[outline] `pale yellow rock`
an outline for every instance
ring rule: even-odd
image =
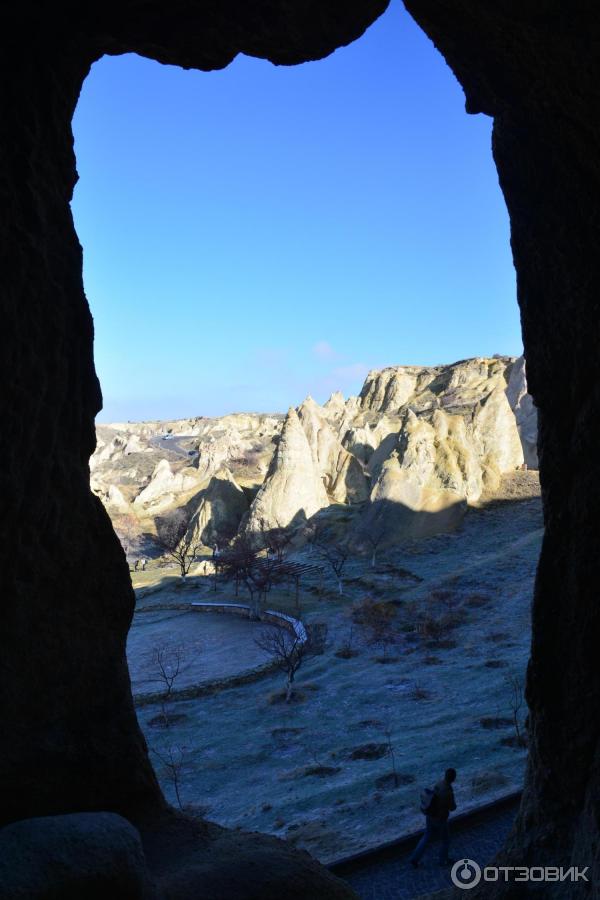
[[[528,392],[527,383],[525,358],[521,356],[513,363],[506,392],[509,403],[515,417],[523,450],[524,460],[528,467],[534,469],[538,469],[537,440],[537,411],[532,398]]]
[[[359,397],[345,397],[336,391],[322,407],[310,397],[286,418],[277,414],[236,413],[218,418],[199,417],[165,422],[120,423],[97,426],[97,449],[90,461],[91,485],[113,517],[133,510],[145,529],[153,531],[155,517],[188,504],[197,494],[197,528],[210,531],[210,521],[220,516],[218,493],[230,476],[237,487],[258,492],[251,511],[243,518],[255,528],[260,517],[271,525],[288,524],[310,516],[330,502],[349,503],[372,500],[379,510],[393,502],[414,514],[423,512],[423,522],[442,522],[441,510],[462,506],[494,495],[502,478],[526,462],[536,466],[537,413],[527,390],[524,360],[509,357],[475,358],[437,367],[397,366],[369,372]],[[214,478],[215,500],[205,492]]]
[[[323,481],[313,459],[312,451],[296,410],[291,407],[288,412],[274,457],[264,482],[252,504],[246,527],[250,531],[258,531],[263,527],[270,528],[300,525],[313,516],[318,510],[328,506],[329,502]]]
[[[117,485],[110,485],[106,496],[103,501],[108,510],[120,514],[130,514],[133,512],[131,504],[127,500]]]
[[[298,409],[298,416],[307,438],[315,468],[322,480],[330,497],[338,503],[363,502],[368,496],[368,487],[362,466],[357,458],[351,455],[342,445],[326,417],[324,409],[309,396],[303,402]]]
[[[155,468],[149,483],[137,496],[134,501],[134,507],[138,510],[155,515],[175,505],[178,497],[182,501],[200,488],[203,480],[197,469],[185,468],[176,473],[173,472],[169,463],[166,459],[162,459]]]

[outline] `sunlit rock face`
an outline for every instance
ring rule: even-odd
[[[538,468],[537,440],[538,436],[538,430],[537,413],[533,399],[529,393],[527,388],[526,365],[524,357],[519,357],[515,362],[511,370],[510,377],[506,391],[508,401],[514,414],[522,446],[524,461],[527,466],[534,469]]]
[[[342,503],[365,501],[368,496],[368,482],[360,461],[343,447],[334,429],[327,419],[327,410],[315,402],[311,397],[307,397],[297,410],[300,421],[308,441],[315,466],[332,500]]]
[[[164,458],[157,465],[152,474],[150,482],[136,497],[134,501],[134,507],[147,515],[155,515],[176,504],[178,499],[182,501],[190,496],[199,489],[202,482],[202,478],[198,470],[187,467],[180,470],[176,473],[172,471],[168,461]]]
[[[438,409],[433,414],[430,420],[418,416],[410,409],[405,412],[395,447],[378,468],[378,475],[370,496],[370,504],[365,513],[366,523],[384,531],[388,542],[405,538],[420,537],[453,527],[462,519],[468,501],[478,501],[483,489],[483,470],[463,418],[459,416],[450,416]]]
[[[323,479],[298,415],[293,407],[288,412],[272,463],[264,482],[252,504],[247,525],[248,531],[258,531],[262,528],[288,527],[303,524],[317,512],[329,504]]]
[[[515,418],[506,395],[507,378],[513,363],[512,358],[492,359],[475,358],[449,366],[420,368],[395,367],[370,373],[361,394],[362,419],[346,434],[345,441],[366,459],[373,486],[370,498],[373,508],[366,511],[367,521],[386,522],[390,539],[429,533],[452,527],[460,521],[468,503],[474,503],[498,489],[502,475],[519,468],[523,462],[522,446]],[[384,415],[374,423],[372,417],[382,410]],[[432,514],[417,517],[419,512]]]
[[[528,396],[519,380],[517,393],[508,389],[518,361],[507,357],[492,359],[476,358],[438,367],[393,367],[369,373],[360,396],[346,399],[338,391],[322,406],[308,396],[286,421],[286,438],[274,459],[284,419],[283,415],[233,414],[214,419],[199,418],[172,422],[100,426],[100,444],[93,460],[91,484],[113,517],[134,514],[142,531],[152,535],[156,517],[182,507],[189,519],[191,509],[202,504],[202,533],[210,534],[206,517],[211,506],[199,500],[216,474],[230,473],[235,483],[253,495],[261,488],[250,516],[251,529],[257,528],[256,508],[266,524],[299,524],[330,503],[370,504],[386,499],[386,509],[392,511],[391,498],[380,482],[382,468],[394,453],[400,461],[405,492],[409,491],[413,513],[452,508],[453,515],[428,517],[427,533],[455,525],[466,506],[498,491],[502,477],[523,464],[523,438],[510,402],[514,394],[519,409],[527,409]],[[399,540],[416,532],[403,515],[390,530],[390,539]],[[237,495],[232,494],[231,522],[238,514]],[[535,408],[527,424],[530,429],[535,429]],[[427,441],[427,455],[414,452]],[[386,484],[394,464],[386,468]]]

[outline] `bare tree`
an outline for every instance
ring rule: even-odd
[[[181,774],[186,753],[186,749],[177,744],[168,744],[159,750],[155,747],[150,748],[166,769],[167,775],[173,787],[179,808],[183,811],[183,806],[181,796]]]
[[[337,582],[339,596],[343,596],[343,570],[350,554],[350,549],[347,542],[328,541],[317,535],[313,542],[322,560],[326,561],[334,574]]]
[[[188,518],[181,508],[166,516],[156,518],[156,524],[158,541],[165,554],[174,559],[179,566],[182,579],[186,577],[202,545],[201,538],[194,533],[193,529],[188,528]]]
[[[396,764],[395,751],[395,747],[392,738],[392,732],[390,723],[388,722],[385,726],[384,734],[385,734],[387,746],[387,754],[391,760],[395,788],[398,787],[400,783]]]
[[[527,741],[522,729],[521,720],[521,712],[525,702],[523,680],[519,675],[511,674],[506,677],[506,682],[509,690],[510,702],[513,723],[515,730],[515,736],[516,744],[521,747],[526,746]]]
[[[379,523],[375,523],[370,526],[366,525],[361,526],[356,533],[356,540],[359,545],[367,546],[371,553],[371,568],[375,568],[377,561],[377,553],[386,536],[386,529],[382,521]]]
[[[358,651],[355,646],[355,640],[354,627],[351,623],[347,634],[337,651],[335,652],[335,656],[344,659],[348,659],[358,655]]]
[[[376,646],[380,646],[383,652],[383,658],[387,659],[387,648],[396,641],[396,633],[394,627],[394,621],[396,614],[395,608],[391,603],[383,601],[376,602],[370,597],[366,597],[355,607],[354,614],[355,621],[367,628],[369,632],[369,642]]]
[[[256,617],[258,616],[261,595],[267,590],[268,579],[266,580],[264,568],[259,557],[260,552],[253,537],[246,533],[241,533],[234,540],[228,550],[219,557],[217,563],[220,570],[226,578],[232,579],[245,585],[250,596],[250,604]]]
[[[261,519],[259,523],[261,537],[263,545],[267,551],[267,554],[275,557],[278,562],[282,562],[285,556],[287,549],[291,542],[292,538],[292,533],[286,529],[281,527],[277,527],[269,528],[265,520]]]
[[[131,513],[121,513],[112,520],[114,529],[128,560],[130,555],[136,546],[138,531],[138,522],[135,516]]]
[[[256,645],[276,660],[278,668],[286,674],[286,687],[285,702],[289,703],[293,694],[293,687],[295,676],[303,661],[312,652],[308,640],[302,640],[297,634],[292,634],[285,629],[274,626],[263,630],[255,640]]]
[[[161,645],[154,648],[153,661],[156,668],[157,678],[164,687],[161,697],[161,708],[164,727],[169,727],[171,721],[168,710],[171,701],[175,683],[181,673],[185,654],[182,647]]]

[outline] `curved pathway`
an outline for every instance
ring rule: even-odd
[[[449,869],[438,867],[438,846],[434,844],[428,848],[418,869],[413,869],[408,860],[416,841],[416,837],[399,841],[397,845],[369,853],[353,861],[332,866],[334,873],[349,882],[362,900],[412,900],[426,894],[452,887]],[[501,848],[510,830],[518,808],[518,797],[513,797],[456,820],[452,826],[450,854],[453,859],[468,858],[475,860],[482,867],[488,863]]]

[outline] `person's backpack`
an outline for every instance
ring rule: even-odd
[[[420,797],[420,806],[423,814],[430,815],[435,813],[437,806],[437,795],[434,789],[430,788],[426,788],[422,790]]]

